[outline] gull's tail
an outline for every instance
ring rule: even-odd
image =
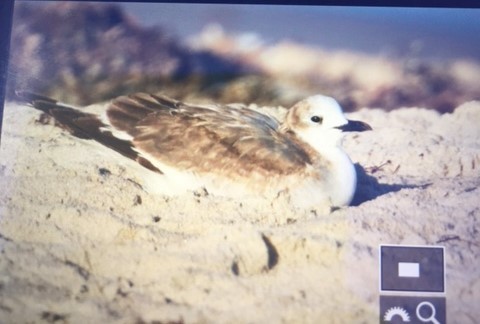
[[[76,108],[47,97],[26,91],[16,91],[18,101],[23,102],[46,114],[54,119],[59,127],[67,131],[74,136],[83,139],[94,140],[107,147],[137,162],[147,169],[159,173],[163,173],[151,163],[140,155],[134,148],[133,143],[129,140],[122,139],[114,135],[111,130],[111,125],[107,125],[98,115],[82,111],[81,108]]]

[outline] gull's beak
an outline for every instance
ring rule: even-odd
[[[360,132],[365,131],[372,130],[371,126],[366,123],[360,121],[348,120],[348,123],[341,126],[335,127],[336,128],[344,132]]]

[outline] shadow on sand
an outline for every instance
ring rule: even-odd
[[[432,183],[418,185],[404,184],[383,184],[378,182],[377,178],[367,173],[363,167],[356,162],[355,167],[357,175],[357,188],[353,200],[350,205],[353,206],[358,206],[365,202],[376,199],[377,197],[393,192],[397,192],[403,189],[425,188],[429,187]]]

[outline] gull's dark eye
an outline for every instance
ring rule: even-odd
[[[322,117],[317,116],[313,116],[312,118],[311,116],[311,121],[317,123],[322,123],[323,119]]]

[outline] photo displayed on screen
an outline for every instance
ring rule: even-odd
[[[479,232],[480,203],[480,10],[463,8],[423,8],[298,5],[42,1],[18,1],[14,3],[0,145],[0,322],[15,323],[478,323],[480,317]]]

